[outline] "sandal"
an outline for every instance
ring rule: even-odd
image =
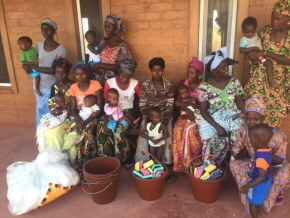
[[[178,177],[178,175],[171,175],[166,179],[166,183],[169,184],[170,184],[176,181]]]
[[[280,206],[281,204],[282,206],[284,202],[283,198],[284,200],[284,196],[282,190],[276,198],[275,205]]]

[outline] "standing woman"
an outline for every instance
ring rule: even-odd
[[[28,66],[30,70],[34,69],[40,72],[40,91],[43,96],[36,95],[37,105],[36,115],[37,113],[36,120],[36,127],[40,122],[40,120],[45,114],[50,112],[48,105],[48,100],[50,99],[51,89],[52,85],[56,83],[57,79],[54,74],[54,70],[52,66],[54,60],[59,56],[66,58],[66,49],[61,45],[55,41],[54,37],[57,33],[57,24],[52,20],[48,18],[41,21],[41,31],[45,39],[46,40],[39,41],[36,48],[38,55],[39,60],[38,67],[30,65]]]
[[[130,113],[134,116],[133,104],[134,100],[139,100],[134,98],[140,96],[140,83],[132,77],[136,71],[137,63],[130,59],[126,59],[120,63],[119,70],[119,74],[117,77],[109,79],[106,82],[104,90],[104,96],[106,103],[108,96],[108,90],[111,88],[115,88],[119,93],[119,103],[122,110],[123,114]],[[98,127],[98,131],[97,135],[98,141],[98,155],[101,156],[101,155],[112,156],[116,158],[121,161],[125,161],[129,158],[131,153],[129,144],[127,139],[125,135],[128,127],[118,123],[117,127],[115,132],[111,134],[107,127],[107,123],[100,121]]]
[[[279,84],[279,89],[275,89],[268,84],[267,75],[265,67],[256,66],[252,66],[249,78],[249,80],[244,88],[246,100],[257,94],[262,97],[267,106],[267,117],[265,121],[269,125],[273,127],[279,127],[281,123],[281,119],[285,117],[290,108],[290,92],[289,88],[290,78],[290,38],[289,24],[290,20],[290,4],[288,0],[281,0],[274,6],[271,18],[271,27],[269,24],[263,28],[260,34],[261,42],[263,50],[252,51],[248,55],[248,57],[251,61],[255,61],[259,57],[263,56],[272,60],[273,64],[274,72],[273,72],[275,81]]]
[[[125,59],[132,59],[127,43],[124,40],[125,27],[120,18],[114,14],[111,14],[106,17],[104,27],[107,37],[100,43],[100,47],[103,48],[101,54],[100,53],[101,59],[101,63],[94,66],[94,71],[101,75],[100,80],[101,84],[105,84],[106,80],[117,76],[120,63]],[[121,33],[122,37],[119,36]]]
[[[202,146],[197,124],[195,120],[195,115],[191,110],[187,108],[188,103],[184,103],[180,100],[179,100],[181,96],[178,95],[175,103],[178,109],[186,111],[186,116],[180,116],[176,122],[173,131],[173,152],[174,164],[173,171],[178,172],[186,172],[190,164],[192,158],[201,154]],[[199,88],[202,84],[200,80],[201,74],[203,73],[204,69],[203,63],[198,60],[197,58],[193,58],[188,67],[188,73],[187,78],[180,81],[179,86],[183,84],[187,86],[190,94],[190,97],[194,99],[195,103],[195,109],[199,109],[198,100],[198,92]]]
[[[89,160],[97,156],[97,147],[96,132],[96,128],[98,124],[97,118],[92,115],[86,120],[84,122],[79,115],[79,111],[80,111],[84,102],[85,96],[92,94],[97,96],[97,104],[100,109],[103,108],[103,104],[102,87],[98,81],[91,80],[89,79],[90,65],[85,63],[84,61],[80,61],[75,64],[74,70],[76,78],[78,82],[72,85],[70,89],[71,101],[71,113],[74,118],[76,122],[77,127],[77,131],[80,135],[85,131],[85,136],[83,140],[76,144],[77,154],[77,163],[80,168]]]
[[[172,83],[167,80],[163,78],[163,74],[165,67],[165,61],[161,58],[154,58],[149,61],[149,68],[152,74],[152,78],[144,82],[141,87],[140,104],[139,104],[143,120],[141,126],[141,130],[145,124],[145,122],[149,117],[149,108],[155,106],[159,107],[162,113],[162,122],[167,128],[169,133],[169,137],[165,140],[165,144],[163,152],[162,161],[166,164],[172,164],[172,118],[174,98],[174,87]],[[149,159],[148,155],[144,155],[144,151],[149,151],[148,144],[148,140],[142,137],[139,137],[137,142],[138,145],[135,157],[135,161],[145,160]]]
[[[205,82],[201,86],[198,92],[198,96],[201,114],[202,114],[202,118],[200,122],[199,128],[202,139],[203,145],[204,165],[208,165],[213,161],[219,164],[223,161],[228,151],[229,145],[231,141],[235,141],[236,132],[243,121],[237,118],[237,123],[234,130],[230,132],[224,128],[220,122],[217,122],[217,118],[224,121],[228,120],[233,125],[232,119],[236,116],[243,118],[245,114],[244,104],[242,99],[243,91],[241,84],[236,78],[229,75],[229,62],[233,60],[228,58],[227,47],[223,47],[214,55],[206,56],[205,61],[207,72],[212,72],[212,76]],[[215,156],[208,156],[213,155]]]

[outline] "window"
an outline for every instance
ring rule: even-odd
[[[10,82],[6,60],[4,51],[4,47],[1,33],[1,29],[0,32],[0,67],[0,86],[9,86],[11,85]]]
[[[200,14],[199,47],[199,59],[204,61],[204,57],[211,54],[213,51],[217,51],[220,47],[228,46],[229,57],[233,57],[234,53],[235,31],[236,22],[237,6],[237,0],[201,0],[200,5]],[[232,73],[232,69],[230,69],[230,73]]]
[[[103,28],[102,7],[102,1],[100,0],[76,0],[77,6],[78,19],[80,34],[81,47],[82,59],[84,60],[88,60],[88,53],[87,46],[88,44],[85,38],[85,32],[89,30],[93,30],[96,32],[99,39],[103,39],[104,35]]]

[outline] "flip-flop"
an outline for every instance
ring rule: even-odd
[[[284,201],[283,202],[284,196],[282,191],[280,196],[279,194],[276,198],[275,205],[279,206],[282,205],[283,205]]]
[[[173,183],[174,182],[178,179],[178,175],[171,175],[166,179],[166,183],[169,184]]]

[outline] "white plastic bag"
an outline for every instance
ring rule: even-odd
[[[30,211],[46,204],[66,193],[77,185],[79,181],[79,176],[77,172],[69,166],[67,154],[61,153],[57,148],[48,148],[41,152],[40,152],[35,160],[31,162],[16,162],[7,167],[7,180],[8,188],[7,197],[9,201],[8,208],[13,215],[19,215]]]

